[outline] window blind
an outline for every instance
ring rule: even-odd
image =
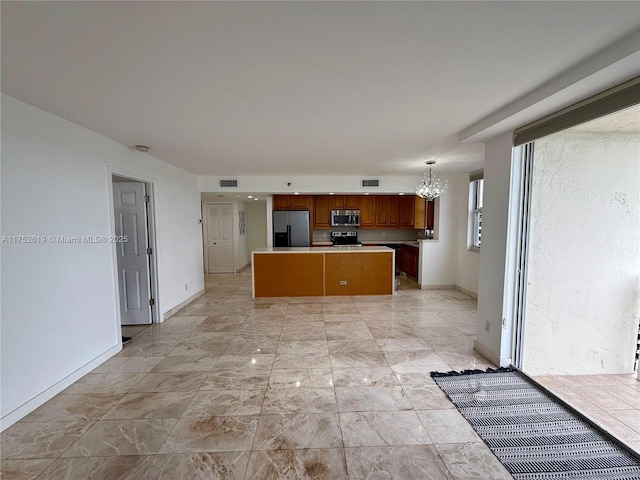
[[[521,145],[543,137],[632,106],[640,103],[640,77],[636,77],[623,83],[561,110],[515,130],[514,146]]]

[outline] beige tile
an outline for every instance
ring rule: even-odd
[[[156,393],[146,392],[126,394],[102,419],[105,420],[128,419],[165,418],[179,418],[185,410],[195,394],[194,392],[164,392]]]
[[[159,363],[165,358],[163,356],[149,357],[120,357],[116,356],[108,360],[92,371],[92,373],[122,373],[149,372]]]
[[[271,366],[259,365],[245,367],[221,367],[217,368],[205,378],[205,380],[201,386],[201,390],[220,390],[257,389],[265,389],[268,385],[271,370]]]
[[[437,410],[452,409],[456,407],[453,404],[446,396],[438,386],[432,386],[428,385],[420,386],[412,385],[410,386],[404,386],[404,391],[415,410]]]
[[[186,417],[179,420],[161,448],[160,453],[222,452],[226,451],[233,452],[250,450],[256,432],[258,421],[258,416],[231,416],[225,417],[210,416],[206,417]]]
[[[22,419],[21,422],[27,423],[32,422],[55,422],[70,421],[95,420],[100,418],[124,396],[123,394],[59,394]]]
[[[138,480],[150,464],[152,456],[114,456],[107,457],[65,458],[54,461],[37,480],[70,480],[85,479],[108,480]]]
[[[322,368],[314,369],[309,368],[307,369],[272,369],[269,381],[269,388],[320,388],[333,387],[333,378],[331,369],[327,368]]]
[[[365,322],[361,321],[349,321],[345,322],[327,322],[325,326],[328,341],[329,340],[373,340],[374,338],[371,333]]]
[[[80,394],[103,393],[111,394],[120,393],[126,393],[129,391],[144,378],[146,373],[138,373],[89,373],[64,390],[63,394]]]
[[[252,390],[245,389],[241,390],[227,390],[205,391],[198,392],[194,397],[182,416],[189,417],[224,416],[247,415],[256,415],[260,414],[265,393],[265,389]]]
[[[477,442],[473,443],[435,444],[435,446],[452,476],[456,480],[474,480],[481,479],[504,480],[510,480],[513,478],[502,464],[484,443]]]
[[[203,383],[208,374],[205,372],[166,372],[162,373],[147,373],[128,393],[149,392],[188,392],[198,390]]]
[[[300,355],[309,353],[322,354],[328,354],[327,340],[306,340],[284,341],[281,340],[277,347],[277,354],[296,354]]]
[[[337,411],[335,395],[333,388],[292,388],[273,389],[269,388],[266,392],[261,412],[263,415],[274,414],[309,413],[333,412]]]
[[[218,453],[204,452],[199,453],[154,455],[148,468],[140,478],[140,480],[209,480],[213,479],[236,480],[243,480],[249,457],[249,452],[222,452]]]
[[[423,366],[440,365],[447,362],[445,361],[437,354],[432,350],[397,351],[389,351],[384,353],[386,359],[391,367],[423,365]]]
[[[377,479],[402,480],[416,479],[425,480],[448,480],[452,478],[434,446],[430,445],[418,445],[414,446],[389,446],[344,448],[349,476],[349,480]]]
[[[375,411],[411,410],[412,407],[401,386],[391,387],[368,386],[366,387],[336,387],[335,392],[338,404],[338,412]]]
[[[39,474],[43,472],[53,461],[53,459],[26,459],[24,460],[3,460],[0,464],[0,478],[7,480],[32,480],[37,478]]]
[[[331,352],[330,354],[331,364],[333,368],[357,368],[380,367],[388,367],[389,365],[383,353],[384,352],[368,352],[355,351],[351,352]]]
[[[620,389],[625,387],[610,387],[606,390],[585,386],[575,386],[570,388],[585,399],[593,404],[597,407],[603,410],[616,410],[620,409],[624,410],[634,407],[631,405],[625,401],[615,396],[607,390]]]
[[[112,420],[98,421],[91,426],[69,449],[65,451],[62,457],[96,457],[130,455],[145,455],[157,453],[166,438],[177,422],[178,418],[164,419],[127,420]]]
[[[391,411],[389,412],[361,412],[339,413],[340,421],[345,447],[397,445],[408,445],[431,444],[431,440],[415,412],[411,411]]]
[[[328,347],[330,352],[340,352],[345,353],[357,351],[368,352],[379,352],[380,349],[377,343],[371,339],[364,340],[328,340]]]
[[[371,386],[392,387],[399,386],[398,380],[392,369],[388,367],[370,367],[366,368],[333,368],[334,385],[337,387],[358,387]]]
[[[426,366],[422,365],[405,365],[393,366],[391,367],[398,380],[401,385],[414,386],[431,386],[435,384],[431,376],[431,371],[449,371],[450,369],[447,364],[443,363]]]
[[[412,351],[416,350],[421,351],[433,350],[427,343],[426,341],[421,338],[409,337],[411,338],[398,338],[378,339],[377,342],[381,350],[385,352],[400,351]]]
[[[152,371],[154,373],[167,372],[184,372],[191,371],[208,372],[212,370],[219,357],[215,356],[170,356],[165,358],[154,367]]]
[[[328,354],[306,354],[302,356],[298,354],[287,354],[277,353],[273,365],[273,369],[288,369],[311,368],[331,368],[331,362]]]
[[[0,440],[2,460],[13,459],[38,459],[57,458],[71,445],[92,425],[94,421],[68,421],[37,423],[29,423],[21,421],[3,431]]]
[[[253,450],[278,450],[316,448],[327,448],[342,447],[342,439],[337,413],[303,413],[301,414],[275,415],[264,415],[260,416],[257,430],[253,444]]]
[[[447,410],[430,410],[417,412],[419,417],[425,428],[429,436],[435,444],[444,443],[460,443],[481,442],[480,438],[462,415],[455,409]]]
[[[250,457],[245,480],[298,480],[302,479],[343,480],[348,479],[343,449],[303,449],[301,450],[287,450],[253,451]]]

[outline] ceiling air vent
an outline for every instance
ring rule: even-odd
[[[236,179],[220,179],[219,182],[219,186],[222,187],[237,187],[238,185],[238,180]]]
[[[363,188],[378,187],[379,187],[379,179],[362,179],[361,184]]]

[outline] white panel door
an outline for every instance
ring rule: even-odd
[[[139,182],[114,182],[113,187],[116,236],[126,236],[129,241],[116,243],[121,319],[122,325],[143,324],[148,324],[152,323],[150,299],[149,264],[147,249],[147,225],[144,184]]]
[[[206,204],[207,232],[207,273],[233,273],[233,240],[232,236],[233,228],[233,211],[232,204]]]

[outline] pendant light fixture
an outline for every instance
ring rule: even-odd
[[[424,176],[420,184],[414,188],[414,191],[417,196],[431,200],[446,193],[447,187],[447,181],[443,182],[439,179],[433,176],[431,166],[436,163],[434,160],[429,160],[425,162],[429,167],[429,171],[424,173]]]

